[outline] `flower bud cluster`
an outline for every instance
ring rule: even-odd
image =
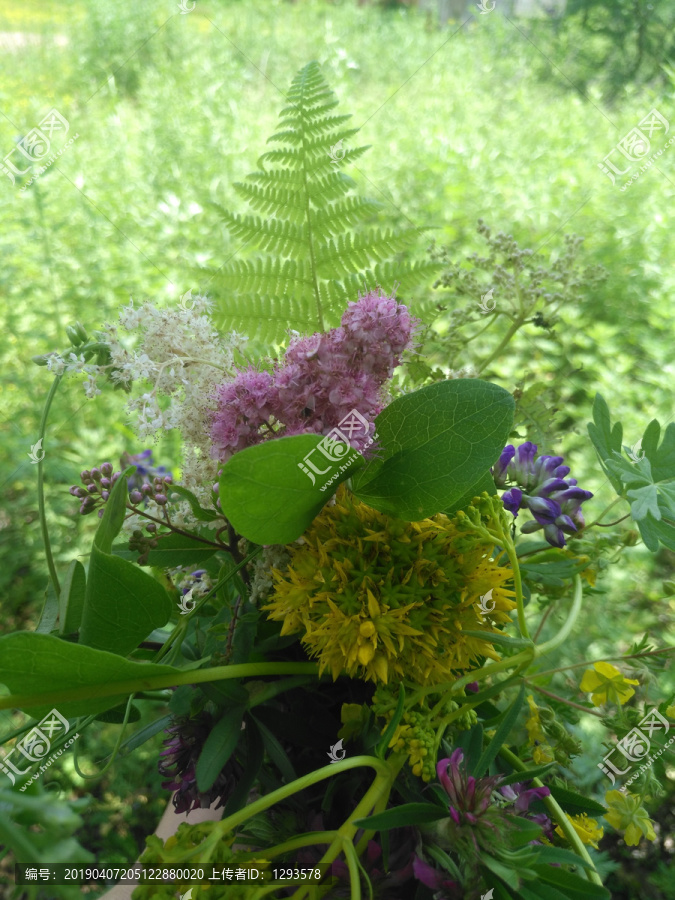
[[[109,462],[104,462],[100,466],[81,471],[81,480],[84,487],[76,485],[71,486],[69,493],[80,500],[80,514],[87,515],[97,510],[100,519],[103,514],[103,508],[115,483],[122,476],[120,471],[113,471],[113,465]],[[135,486],[130,482],[128,504],[133,507],[153,501],[160,507],[164,507],[168,502],[168,493],[173,479],[170,474],[151,477]],[[150,522],[145,527],[150,534],[157,531],[157,523]]]

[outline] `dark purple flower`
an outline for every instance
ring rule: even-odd
[[[480,819],[490,808],[492,804],[491,797],[502,776],[487,776],[479,778],[469,775],[463,763],[464,753],[461,748],[456,748],[450,758],[442,759],[437,766],[437,775],[450,800],[449,815],[457,826],[484,824],[494,828],[492,822]]]
[[[452,891],[454,896],[459,886],[453,881],[447,877],[447,873],[434,868],[427,863],[420,857],[416,855],[413,864],[413,870],[415,878],[427,887],[435,891],[443,891],[448,890]]]
[[[511,485],[502,495],[503,506],[517,518],[519,509],[528,509],[535,519],[521,526],[522,533],[528,534],[543,529],[546,540],[555,547],[565,547],[565,534],[573,534],[586,525],[581,510],[581,504],[592,497],[592,493],[577,487],[577,481],[568,477],[570,469],[563,464],[563,456],[536,456],[537,445],[528,441],[516,448],[507,444],[492,471],[496,486],[502,488]]]

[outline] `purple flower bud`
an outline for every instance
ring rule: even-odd
[[[503,487],[506,483],[508,466],[515,454],[515,446],[510,444],[505,447],[493,469],[493,475],[495,483],[498,487]]]
[[[153,489],[151,485],[147,483],[144,483],[141,488],[141,490],[142,494],[147,495],[149,495],[148,496],[153,494]]]
[[[70,487],[69,492],[72,496],[79,497],[80,497],[80,493],[81,489],[79,486],[74,485]]]
[[[157,504],[161,506],[166,505],[168,501],[166,495],[159,493],[155,495],[154,499]]]
[[[554,546],[561,548],[565,546],[565,540],[563,531],[558,526],[553,523],[544,525],[544,533],[548,542]]]
[[[147,531],[150,533],[155,533],[157,530],[157,524],[153,522],[150,522],[145,526]]]
[[[112,475],[113,471],[113,467],[110,462],[106,462],[101,465],[100,469],[103,475],[108,478]]]
[[[130,502],[135,505],[141,502],[143,498],[143,494],[137,490],[132,490],[129,496]]]
[[[107,500],[109,497],[109,491],[105,490],[102,490],[101,492],[101,496],[104,501],[108,501]]]
[[[522,501],[523,493],[520,489],[514,487],[507,491],[502,496],[502,500],[504,507],[516,517]]]
[[[115,472],[112,477],[112,479],[113,485],[121,476],[121,472]]]
[[[90,494],[97,493],[98,491],[98,486],[94,483],[93,482],[88,485],[88,490]]]
[[[85,483],[89,482],[91,479],[91,472],[88,470],[83,470],[81,473],[81,480]]]
[[[109,489],[111,485],[111,481],[110,478],[104,477],[102,478],[101,479],[100,484],[101,488]]]
[[[173,483],[173,476],[169,474],[164,476],[164,480],[165,484],[169,485]]]
[[[91,477],[94,481],[98,481],[101,477],[101,472],[99,468],[93,468],[91,471]]]
[[[536,497],[524,496],[524,502],[526,506],[540,523],[545,525],[554,521],[556,517],[562,513],[559,505],[555,500]]]
[[[102,508],[101,507],[98,511],[98,517],[99,519],[103,517],[105,510]]]

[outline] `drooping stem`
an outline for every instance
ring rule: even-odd
[[[49,575],[56,597],[60,597],[60,586],[52,553],[47,524],[44,493],[44,464],[45,452],[43,447],[42,457],[37,460],[37,481],[38,505],[40,524]],[[55,377],[45,402],[40,423],[38,444],[42,447],[45,436],[48,417],[53,400],[63,375],[59,374]]]

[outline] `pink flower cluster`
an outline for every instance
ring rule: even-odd
[[[399,363],[404,350],[410,348],[416,323],[406,307],[377,289],[350,303],[341,320],[341,326],[324,333],[294,339],[272,373],[257,371],[252,367],[239,373],[234,380],[221,385],[217,391],[218,406],[213,416],[211,432],[214,458],[224,462],[235,452],[271,438],[306,433],[327,434],[354,409],[371,423],[370,434],[352,438],[354,449],[363,449],[374,431],[373,420],[387,403],[383,386]]]

